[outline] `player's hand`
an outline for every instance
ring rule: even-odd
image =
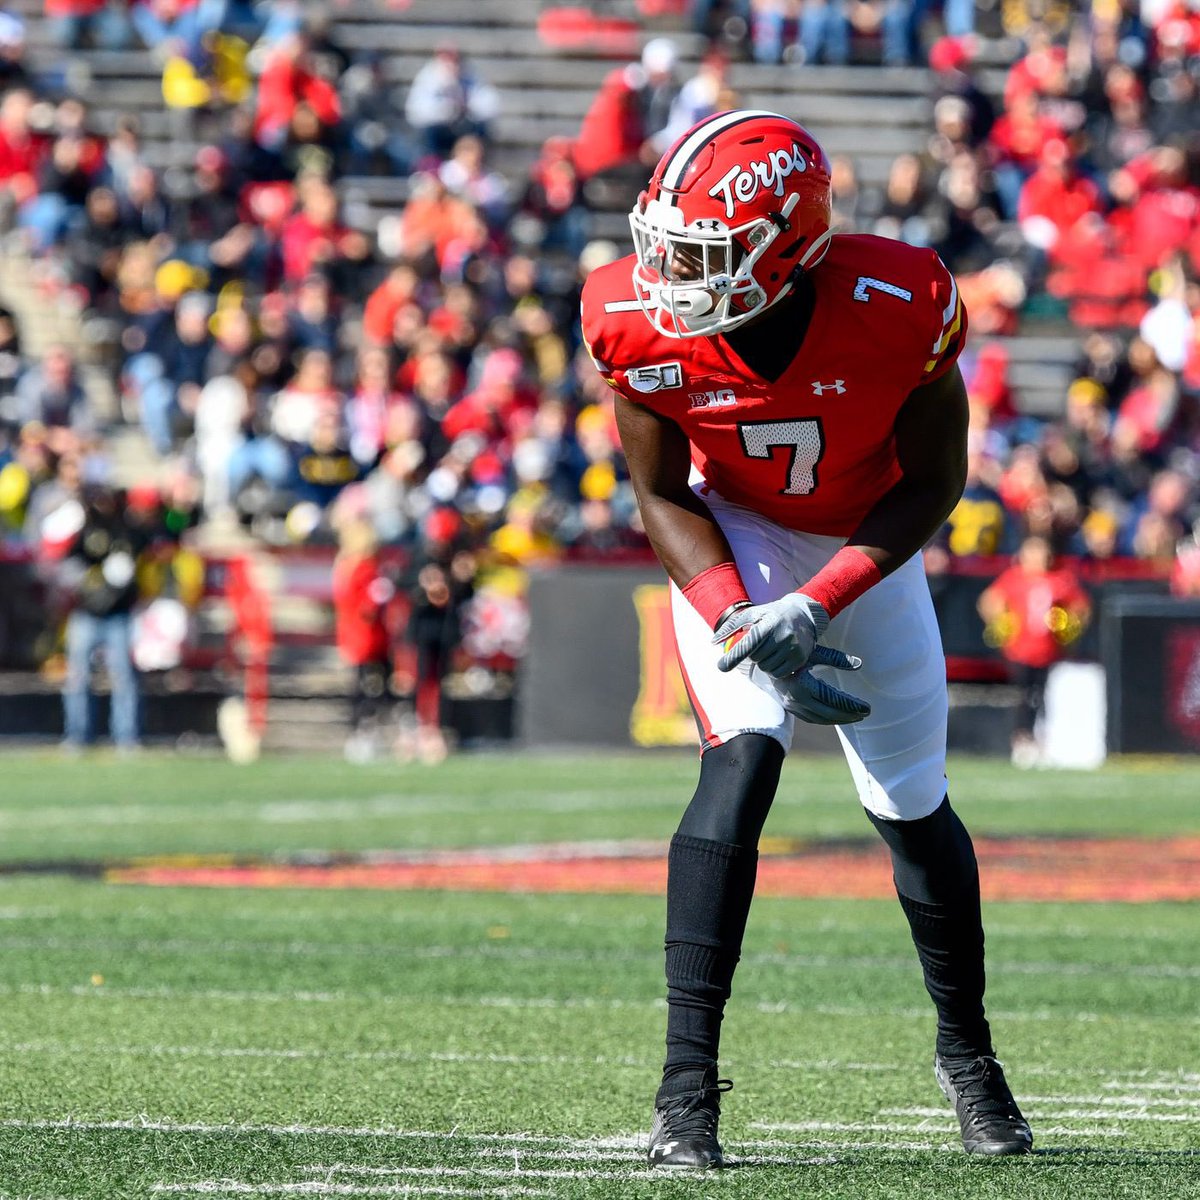
[[[814,676],[808,667],[782,680],[759,670],[752,670],[750,678],[760,688],[776,698],[790,714],[805,722],[824,725],[856,723],[869,715],[871,710],[868,703]],[[817,645],[810,659],[810,665],[828,665],[840,670],[857,670],[862,666],[862,660],[833,649]]]
[[[714,643],[726,643],[726,649],[717,666],[727,673],[748,657],[764,671],[781,679],[800,671],[810,660],[816,643],[829,625],[830,617],[821,604],[802,593],[793,592],[767,604],[746,606],[731,612],[715,631]],[[728,640],[745,630],[733,645]]]

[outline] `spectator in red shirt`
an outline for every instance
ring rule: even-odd
[[[27,89],[19,88],[8,92],[0,103],[0,186],[9,191],[16,202],[22,204],[37,193],[37,176],[42,163],[48,155],[50,146],[47,139],[35,133],[29,123],[34,101],[32,95]]]
[[[1090,618],[1091,604],[1073,570],[1055,566],[1052,548],[1044,537],[1027,537],[1019,549],[1017,563],[1001,574],[979,599],[978,610],[986,624],[989,638],[998,645],[1009,664],[1011,679],[1022,691],[1012,743],[1013,763],[1018,766],[1034,766],[1041,755],[1034,729],[1043,706],[1045,687],[1050,667],[1063,657],[1068,646],[1077,638]]]
[[[1159,365],[1139,385],[1134,387],[1120,405],[1114,426],[1113,437],[1115,444],[1133,449],[1138,455],[1152,455],[1162,452],[1167,442],[1168,434],[1177,416],[1180,396],[1177,380],[1171,372]]]
[[[966,372],[967,387],[969,400],[972,405],[981,405],[988,415],[987,427],[1005,426],[1017,417],[1012,388],[1008,378],[1010,358],[1002,342],[986,342],[977,352],[973,367]]]
[[[1044,145],[1036,171],[1022,184],[1018,206],[1018,217],[1026,240],[1048,254],[1053,261],[1057,243],[1083,218],[1102,209],[1100,191],[1091,180],[1080,174],[1066,141],[1054,139]]]
[[[285,280],[295,284],[319,268],[335,268],[341,260],[363,261],[369,253],[369,247],[363,235],[345,226],[340,220],[338,199],[335,191],[326,180],[314,177],[304,182],[301,191],[301,210],[286,221],[281,235],[281,246]]]
[[[539,158],[530,168],[529,181],[520,204],[521,215],[536,219],[540,224],[540,242],[546,249],[560,249],[577,258],[586,243],[589,226],[587,211],[582,204],[580,182],[573,158],[573,147],[569,138],[558,136],[546,139]]]
[[[1200,190],[1189,182],[1187,155],[1177,146],[1164,146],[1155,149],[1133,161],[1110,177],[1109,186],[1115,200],[1128,206],[1127,252],[1147,269],[1154,269],[1200,234]]]
[[[1036,169],[1043,148],[1049,141],[1065,139],[1065,131],[1057,122],[1040,111],[1036,92],[1022,90],[1017,92],[1001,117],[995,122],[988,139],[994,163],[996,187],[1005,209],[1004,216],[1016,216],[1021,185]]]
[[[310,110],[322,127],[336,126],[341,116],[341,106],[336,87],[313,69],[309,54],[309,39],[302,31],[296,31],[280,42],[268,59],[258,83],[258,103],[254,128],[255,138],[261,146],[277,150],[285,140],[297,108],[302,104]]]
[[[337,647],[343,662],[354,669],[354,688],[351,705],[352,732],[345,746],[347,760],[364,763],[376,755],[380,733],[378,726],[387,700],[390,672],[391,640],[387,622],[387,608],[396,591],[379,558],[377,536],[369,521],[359,516],[347,520],[340,530],[340,549],[334,564],[332,586]]]
[[[670,39],[654,38],[645,46],[640,63],[616,69],[606,77],[585,115],[574,149],[574,162],[580,178],[586,179],[613,168],[640,161],[650,166],[656,161],[661,151],[655,147],[654,137],[668,125],[672,106],[680,90],[675,78],[677,52]]]
[[[482,224],[470,205],[450,193],[439,177],[431,174],[413,176],[411,196],[400,219],[398,248],[400,255],[413,262],[432,255],[440,266],[446,263],[454,247],[470,237],[475,227]]]
[[[363,331],[366,338],[373,343],[383,346],[391,342],[397,316],[406,307],[414,302],[420,280],[411,265],[403,261],[394,265],[388,275],[369,297],[365,306],[363,320]]]
[[[442,422],[443,431],[451,441],[466,433],[480,434],[492,448],[509,445],[516,435],[528,426],[537,407],[537,397],[534,391],[521,385],[522,363],[519,353],[514,349],[502,348],[492,352],[486,360],[477,387],[449,410]]]

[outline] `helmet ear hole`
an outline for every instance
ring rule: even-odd
[[[796,256],[808,240],[808,237],[801,237],[789,245],[788,247],[781,251],[779,256],[781,260],[788,260]]]

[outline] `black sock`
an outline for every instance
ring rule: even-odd
[[[658,1100],[697,1089],[716,1067],[721,1023],[738,959],[755,882],[757,849],[676,834],[669,850],[666,949],[666,971],[668,992],[667,1053]]]
[[[937,1053],[944,1057],[992,1054],[993,1050],[983,1000],[985,987],[984,946],[977,862],[969,834],[946,798],[935,812],[917,821],[894,821],[867,814],[891,850],[895,884],[920,961],[927,990],[938,1012]]]

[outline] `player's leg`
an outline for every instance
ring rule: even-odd
[[[759,734],[746,734],[704,752],[697,789],[668,850],[667,934],[665,939],[668,1009],[665,1064],[658,1099],[695,1090],[716,1070],[721,1021],[738,959],[756,878],[758,837],[777,788],[784,752],[778,740]]]
[[[666,944],[668,1013],[663,1078],[656,1098],[648,1161],[655,1166],[704,1168],[724,1165],[717,1134],[719,1084],[717,1074],[720,1028],[742,942],[756,877],[758,840],[777,788],[781,764],[791,737],[792,720],[773,697],[760,690],[741,672],[725,674],[716,669],[721,650],[712,644],[712,631],[680,593],[672,586],[673,619],[680,664],[700,729],[702,752],[699,783],[669,849]],[[726,530],[752,599],[767,599],[795,586],[776,561],[768,538],[758,536],[757,518],[732,519]]]
[[[985,970],[978,869],[970,836],[950,804],[945,782],[946,691],[941,640],[919,556],[860,598],[833,624],[825,641],[863,657],[864,667],[844,684],[872,704],[872,714],[861,723],[837,728],[865,810],[891,851],[894,880],[938,1018],[936,1053],[941,1084],[957,1105],[966,1148],[987,1153],[1015,1153],[1027,1151],[1032,1140],[995,1060],[988,1023],[984,1014]],[[946,1072],[960,1077],[947,1091]]]

